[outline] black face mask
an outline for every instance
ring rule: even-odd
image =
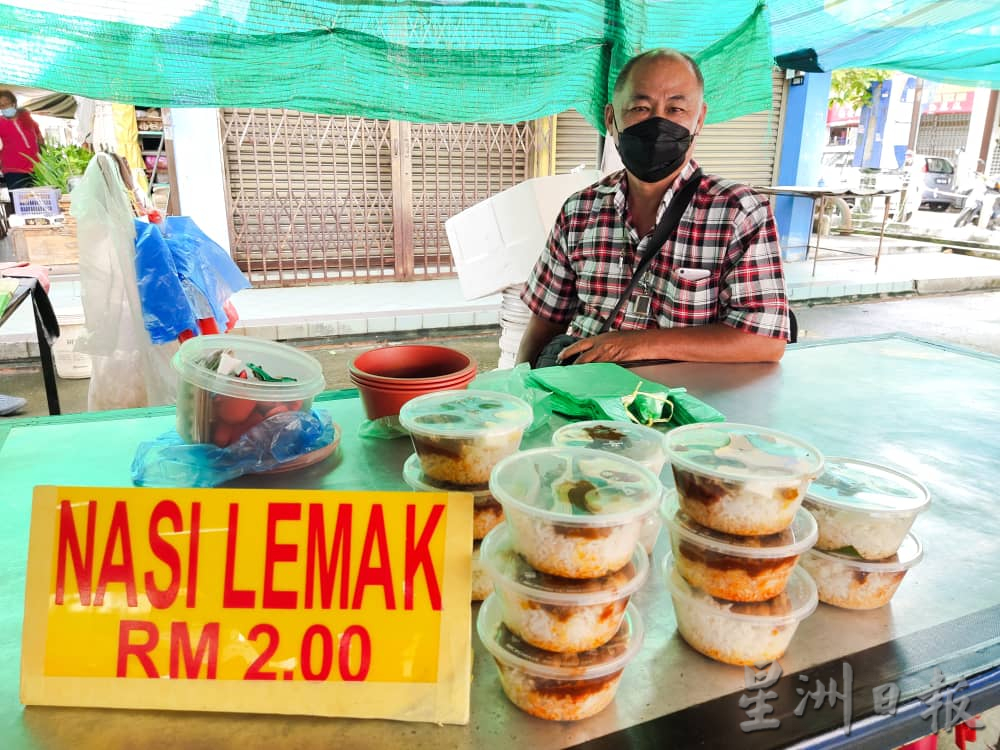
[[[652,183],[659,182],[679,168],[682,164],[693,138],[691,132],[682,125],[661,117],[652,117],[619,131],[618,150],[623,163],[628,171],[641,181]]]

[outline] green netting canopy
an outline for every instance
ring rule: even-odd
[[[287,107],[311,112],[402,119],[420,122],[461,121],[515,122],[576,108],[598,127],[611,84],[623,62],[637,52],[661,46],[676,47],[694,56],[704,68],[710,123],[770,108],[773,57],[802,50],[818,69],[857,66],[889,67],[940,80],[1000,86],[1000,55],[997,51],[1000,3],[990,0],[775,0],[767,6],[757,0],[316,0],[25,0],[0,5],[4,41],[0,81],[104,99],[155,106]]]

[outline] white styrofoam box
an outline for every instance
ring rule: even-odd
[[[446,220],[445,225],[463,296],[469,300],[495,293],[510,285],[524,282],[542,250],[552,226],[565,200],[572,194],[597,181],[601,175],[597,170],[583,170],[573,173],[530,179],[485,200]]]

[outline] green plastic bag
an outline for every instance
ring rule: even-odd
[[[725,422],[725,416],[715,408],[686,392],[685,388],[672,388],[643,379],[615,363],[590,363],[581,365],[557,366],[532,370],[529,377],[529,382],[552,393],[549,406],[554,412],[581,419],[610,419],[620,421],[630,421],[645,425],[664,424],[673,427],[699,422]]]

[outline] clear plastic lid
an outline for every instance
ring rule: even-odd
[[[904,571],[914,566],[922,560],[923,554],[922,545],[913,533],[908,533],[901,544],[896,554],[888,558],[875,561],[863,559],[855,552],[849,548],[833,551],[822,551],[814,548],[808,553],[822,560],[828,560],[837,562],[865,572],[878,573],[887,573]]]
[[[786,530],[778,533],[758,536],[737,536],[713,530],[698,524],[679,508],[676,490],[669,490],[662,504],[661,512],[672,534],[722,555],[758,558],[782,558],[800,555],[814,545],[818,537],[818,525],[812,514],[800,508],[796,513],[792,523]]]
[[[725,479],[742,481],[760,479],[814,477],[822,471],[824,461],[820,452],[810,444],[790,435],[763,427],[732,423],[698,423],[677,428],[666,434],[665,446],[670,462],[679,467]]]
[[[710,610],[712,614],[759,625],[777,626],[795,623],[805,619],[814,612],[818,604],[818,594],[816,586],[810,575],[800,565],[794,568],[783,593],[773,599],[762,602],[731,602],[715,598],[698,588],[692,586],[675,570],[673,554],[667,554],[662,561],[662,570],[667,587],[671,594],[683,600],[687,604]]]
[[[630,459],[592,449],[551,447],[518,452],[501,460],[493,469],[490,480],[490,489],[501,504],[560,524],[576,526],[611,526],[624,524],[637,519],[656,507],[662,493],[660,481],[650,470]]]
[[[827,459],[823,473],[812,482],[807,493],[807,500],[839,509],[864,511],[879,515],[904,514],[916,514],[926,509],[930,502],[929,492],[923,484],[911,477],[887,467],[854,459],[837,457]]]
[[[209,391],[235,397],[261,401],[299,400],[313,397],[324,389],[325,381],[321,366],[315,359],[296,348],[281,343],[241,336],[214,334],[193,337],[182,344],[171,360],[171,365],[185,381]],[[249,379],[245,380],[232,375],[221,375],[205,365],[205,361],[213,352],[229,350],[237,359],[259,365],[273,377],[293,377],[296,381],[272,382]]]
[[[662,464],[665,459],[664,444],[664,434],[650,427],[626,422],[607,420],[592,420],[568,424],[556,430],[552,437],[552,445],[557,446],[591,448],[615,453],[640,462],[646,465],[657,463]]]
[[[423,472],[419,456],[414,452],[407,458],[403,468],[403,477],[406,484],[416,491],[435,492],[468,492],[474,496],[474,501],[477,506],[495,501],[487,484],[473,486],[459,485],[443,481],[439,481],[426,476]]]
[[[521,669],[533,675],[558,679],[592,679],[612,674],[624,668],[639,650],[643,642],[644,632],[640,614],[634,604],[629,604],[618,631],[608,642],[598,648],[573,654],[551,652],[532,646],[514,634],[503,625],[501,607],[496,594],[492,594],[482,603],[477,620],[477,632],[482,643],[492,655],[507,666]]]
[[[588,606],[619,600],[632,594],[640,588],[648,576],[649,566],[648,557],[638,545],[630,562],[617,572],[593,579],[570,579],[543,573],[534,569],[513,547],[506,524],[502,523],[487,534],[481,545],[481,561],[496,583],[527,598],[556,605],[571,606]]]
[[[460,439],[504,434],[523,430],[531,423],[533,415],[531,406],[523,400],[509,394],[477,390],[445,390],[419,396],[404,404],[400,411],[399,420],[402,426],[409,431],[421,434]]]

